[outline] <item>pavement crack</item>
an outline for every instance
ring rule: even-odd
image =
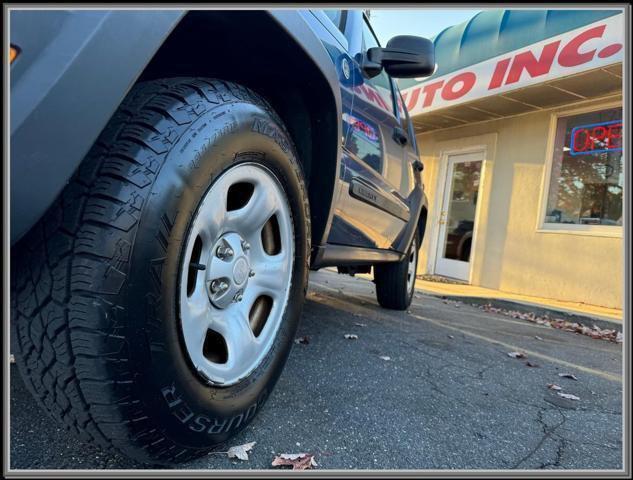
[[[554,434],[558,428],[559,428],[566,422],[567,418],[561,410],[557,408],[558,413],[561,415],[562,419],[559,423],[552,427],[549,427],[543,419],[543,412],[548,409],[541,407],[537,413],[536,421],[542,426],[543,431],[543,435],[534,448],[533,448],[513,466],[510,468],[517,469],[521,465],[528,460],[540,449],[544,442]],[[559,444],[559,448],[557,452],[557,459],[554,463],[560,463],[560,456],[562,456],[562,450]],[[564,445],[564,440],[561,439],[559,443]]]
[[[554,462],[545,462],[540,465],[537,469],[544,469],[550,467],[560,467],[562,460],[563,456],[567,443],[565,439],[561,437],[556,437],[558,441],[558,445],[556,451],[556,456]]]

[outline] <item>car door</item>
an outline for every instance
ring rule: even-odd
[[[409,208],[406,202],[409,187],[404,179],[406,175],[404,146],[406,135],[398,117],[392,80],[384,71],[372,78],[367,78],[360,70],[360,56],[370,48],[380,46],[365,17],[357,11],[350,11],[348,22],[357,28],[345,32],[350,44],[350,76],[356,76],[348,89],[354,95],[351,113],[343,113],[343,150],[340,172],[340,197],[336,206],[328,243],[340,244],[371,248],[390,248],[406,226],[409,219]]]

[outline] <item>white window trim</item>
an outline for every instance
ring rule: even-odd
[[[553,157],[556,138],[556,130],[558,119],[564,117],[618,107],[623,108],[622,101],[614,101],[601,104],[554,112],[550,116],[550,122],[547,143],[546,158],[542,180],[540,201],[536,229],[536,233],[553,234],[565,234],[589,236],[623,238],[623,226],[566,224],[545,223],[545,219],[550,187],[551,175],[554,160]],[[626,158],[624,148],[621,155]]]

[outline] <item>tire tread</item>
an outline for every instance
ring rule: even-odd
[[[250,90],[229,82],[196,78],[175,78],[139,83],[131,90],[64,190],[42,219],[12,251],[11,304],[15,359],[26,385],[37,401],[53,418],[60,419],[69,431],[106,449],[122,452],[144,462],[161,463],[181,462],[200,455],[201,451],[182,447],[169,440],[143,412],[141,397],[135,389],[133,369],[129,368],[130,352],[125,340],[128,327],[117,318],[124,307],[113,302],[126,279],[126,265],[130,256],[141,212],[170,147],[197,118],[214,106],[239,101],[249,101],[265,109],[285,131],[283,123],[265,100]],[[307,194],[299,171],[298,176],[305,195],[307,212]]]

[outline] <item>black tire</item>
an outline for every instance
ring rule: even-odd
[[[415,276],[417,273],[417,255],[419,248],[419,240],[418,235],[414,235],[411,245],[406,256],[402,261],[395,263],[374,264],[374,277],[377,299],[380,305],[385,308],[397,310],[405,310],[410,306],[413,296],[415,288]],[[408,286],[409,272],[409,263],[413,255],[415,263],[412,280]]]
[[[155,464],[179,463],[200,456],[243,429],[262,406],[281,373],[293,341],[307,287],[310,232],[308,198],[294,146],[281,120],[263,99],[244,87],[222,81],[199,78],[177,78],[140,83],[132,89],[64,191],[42,220],[12,252],[12,299],[16,362],[30,391],[44,408],[76,434],[103,447],[115,449],[139,461]],[[199,199],[221,173],[233,165],[246,161],[262,164],[275,174],[282,184],[289,203],[294,233],[294,259],[289,299],[275,342],[263,361],[248,377],[233,386],[214,388],[202,380],[188,362],[178,323],[176,294],[181,248]]]

